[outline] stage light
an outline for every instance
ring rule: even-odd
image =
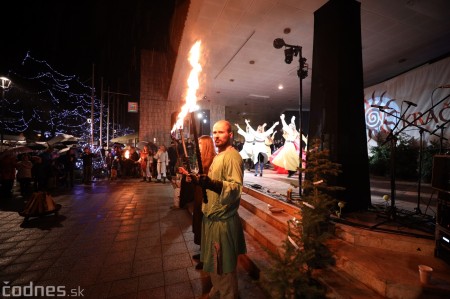
[[[284,50],[285,56],[285,61],[288,65],[289,64],[292,62],[294,54],[294,52],[293,48],[287,48]]]

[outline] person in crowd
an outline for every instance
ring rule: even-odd
[[[149,167],[150,163],[150,151],[147,145],[146,144],[140,152],[140,157],[138,161],[140,168],[143,182],[147,181],[151,182],[151,175]]]
[[[40,159],[40,164],[38,168],[39,173],[38,174],[38,190],[41,191],[45,191],[51,188],[50,183],[49,183],[54,175],[52,167],[53,163],[53,154],[52,156],[53,148],[49,147],[39,155]]]
[[[169,161],[168,174],[169,172],[171,177],[172,177],[176,175],[175,171],[175,167],[177,163],[178,159],[178,155],[176,145],[174,141],[172,141],[171,144],[171,146],[167,149]]]
[[[9,199],[13,198],[13,189],[15,177],[17,159],[15,155],[5,154],[0,157],[0,182],[1,186],[0,191],[1,192],[0,197],[5,199]]]
[[[32,171],[33,163],[31,162],[28,154],[22,154],[19,161],[16,165],[17,172],[16,174],[16,178],[20,185],[20,192],[22,196],[22,197],[26,197],[30,196],[32,191],[31,187],[32,177]]]
[[[250,133],[250,129],[246,119],[246,131],[240,128],[239,124],[235,124],[238,129],[237,133],[243,136],[244,138],[244,143],[241,151],[239,152],[242,158],[245,162],[247,166],[247,169],[250,170],[252,166],[253,154],[253,147],[255,143],[255,139],[254,135]]]
[[[32,177],[33,187],[33,191],[38,191],[39,189],[39,184],[40,178],[39,178],[41,170],[40,172],[40,170],[42,159],[37,155],[31,155],[30,159],[33,165],[32,168]]]
[[[107,151],[105,159],[105,163],[104,165],[106,169],[107,173],[107,177],[109,178],[111,177],[111,173],[112,163],[114,159],[114,157],[111,151]]]
[[[120,166],[120,156],[116,155],[113,160],[111,166],[111,175],[110,180],[112,181],[117,179],[118,175],[118,170]]]
[[[156,153],[154,157],[157,161],[157,182],[161,182],[161,178],[163,183],[166,183],[166,174],[169,161],[168,154],[165,146],[161,145],[159,148],[158,152]]]
[[[290,124],[287,124],[285,120],[285,115],[281,113],[280,117],[283,128],[283,137],[285,141],[284,145],[275,152],[274,152],[270,158],[271,163],[279,167],[288,171],[288,177],[292,177],[296,172],[299,167],[300,157],[299,159],[300,149],[300,134],[296,129],[295,120],[295,116],[292,117]],[[303,139],[306,140],[306,136],[302,136]]]
[[[194,235],[194,243],[201,246],[201,230],[203,214],[202,211],[202,204],[204,200],[204,190],[200,186],[196,185],[194,187],[193,216],[192,227]],[[198,143],[200,152],[203,171],[204,174],[207,174],[214,158],[216,155],[213,139],[209,135],[204,135],[198,138]],[[202,269],[204,263],[200,262],[196,265],[196,269]],[[194,260],[200,260],[200,254],[196,254],[192,256]],[[188,172],[183,167],[180,172],[186,175]],[[187,176],[187,180],[191,182],[190,176]]]
[[[140,165],[138,162],[140,156],[136,150],[136,148],[135,147],[131,147],[130,150],[130,173],[131,177],[140,177],[141,170]]]
[[[243,183],[243,160],[239,153],[231,145],[233,135],[231,125],[228,121],[220,120],[213,125],[213,138],[218,151],[212,162],[207,175],[196,176],[191,175],[194,182],[206,190],[208,202],[202,204],[203,216],[201,234],[201,253],[200,260],[203,264],[203,270],[210,274],[212,286],[208,296],[213,297],[218,294],[223,298],[238,298],[238,283],[236,270],[238,255],[246,253],[246,245],[242,226],[238,211]]]
[[[258,126],[256,131],[250,126],[250,121],[246,119],[245,121],[247,125],[248,132],[254,136],[253,157],[253,162],[255,166],[255,171],[254,176],[262,176],[265,163],[267,163],[269,156],[267,153],[267,147],[265,143],[267,138],[274,132],[274,128],[280,123],[276,121],[273,126],[268,130],[264,131],[265,124]]]
[[[83,162],[83,183],[86,184],[90,184],[92,180],[93,168],[93,161],[94,155],[89,147],[85,147],[83,152],[81,156],[81,158]]]
[[[76,156],[73,148],[69,149],[64,156],[63,160],[64,170],[64,175],[66,179],[66,187],[73,188],[74,186],[74,172],[76,160]]]
[[[195,167],[196,161],[195,145],[194,144],[190,139],[191,138],[187,138],[185,145],[189,163],[191,168]]]

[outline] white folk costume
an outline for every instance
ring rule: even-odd
[[[265,125],[259,126],[258,127],[256,131],[249,125],[248,120],[246,120],[247,126],[249,129],[249,133],[251,133],[254,137],[253,155],[252,159],[255,164],[259,163],[258,156],[260,154],[263,156],[264,160],[262,163],[266,164],[270,155],[267,155],[267,151],[266,142],[267,138],[273,133],[274,129],[279,123],[280,122],[276,122],[269,130],[265,131],[263,129]]]
[[[157,181],[160,181],[162,177],[164,183],[165,183],[166,177],[167,168],[169,161],[168,154],[164,146],[161,146],[157,153],[156,153],[154,157],[157,161]]]
[[[283,127],[285,142],[284,145],[275,152],[274,152],[270,158],[271,163],[277,166],[285,169],[289,171],[297,171],[300,161],[299,157],[300,151],[300,144],[299,133],[296,129],[294,121],[296,117],[293,117],[289,126],[285,121],[283,113],[280,117]]]
[[[255,140],[255,139],[254,135],[249,132],[249,127],[247,124],[246,131],[242,130],[238,124],[235,124],[239,130],[236,132],[244,137],[244,144],[242,149],[239,153],[241,156],[243,160],[249,159],[253,159],[253,147]]]

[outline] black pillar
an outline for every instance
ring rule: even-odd
[[[332,183],[347,188],[337,199],[346,201],[346,211],[364,210],[370,206],[370,186],[364,106],[361,33],[360,18],[360,3],[354,0],[331,0],[315,12],[313,61],[310,118],[309,135],[309,146],[311,146],[313,138],[321,138],[324,147],[330,150],[331,160],[342,165],[342,174]]]

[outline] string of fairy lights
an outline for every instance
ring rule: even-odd
[[[28,51],[18,70],[10,71],[9,76],[13,83],[11,87],[5,93],[2,105],[3,116],[0,120],[2,126],[11,134],[23,133],[34,134],[45,140],[61,133],[71,134],[78,137],[82,140],[90,141],[91,127],[91,108],[94,107],[93,119],[94,123],[94,141],[99,139],[101,101],[95,96],[92,103],[92,87],[85,84],[75,75],[66,75],[59,72],[44,60],[39,60],[31,56]],[[114,135],[119,136],[134,133],[132,129],[118,125],[113,128]],[[103,131],[101,135],[106,136],[107,125],[105,116],[102,120]],[[102,111],[106,111],[105,103]]]

